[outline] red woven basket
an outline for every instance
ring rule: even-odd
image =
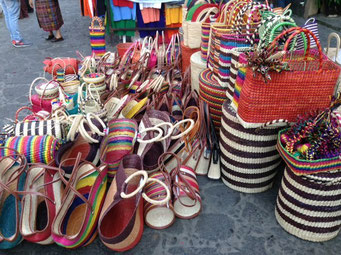
[[[186,73],[185,72],[190,66],[190,58],[192,54],[200,50],[200,48],[198,48],[192,49],[184,45],[184,42],[181,42],[182,61],[182,73]]]
[[[279,73],[274,71],[269,72],[272,80],[265,82],[261,75],[255,75],[251,69],[247,67],[245,82],[242,89],[238,108],[238,115],[245,127],[252,127],[259,126],[263,123],[279,119],[286,119],[291,122],[295,121],[297,116],[315,109],[323,109],[329,106],[330,102],[340,71],[340,67],[323,55],[320,44],[314,34],[310,31],[306,29],[296,27],[286,30],[275,39],[269,49],[273,49],[276,45],[278,40],[285,35],[291,33],[291,34],[284,47],[285,52],[288,48],[291,40],[300,33],[305,33],[308,40],[308,47],[306,53],[302,51],[296,51],[287,58],[284,56],[283,60],[287,62],[291,71],[283,71]],[[309,34],[313,37],[318,46],[318,50],[309,50]]]

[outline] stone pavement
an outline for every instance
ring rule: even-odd
[[[274,207],[283,169],[283,165],[279,170],[279,174],[273,188],[266,192],[258,194],[245,194],[234,191],[228,188],[220,181],[211,181],[204,177],[199,177],[199,181],[203,205],[203,210],[199,217],[192,220],[183,220],[177,219],[174,225],[168,229],[160,231],[150,229],[146,226],[141,242],[126,254],[211,254],[252,254],[256,255],[271,254],[340,254],[341,248],[341,235],[330,241],[322,243],[313,243],[299,239],[287,233],[277,224],[274,213]],[[66,41],[54,44],[44,40],[46,33],[39,28],[34,13],[28,19],[20,20],[21,31],[26,40],[33,42],[33,46],[28,48],[20,49],[13,48],[10,43],[8,32],[5,26],[4,19],[0,17],[0,99],[0,128],[6,122],[6,118],[14,118],[15,111],[20,107],[28,104],[29,85],[35,78],[43,74],[43,61],[45,57],[76,57],[77,50],[86,55],[90,54],[89,38],[88,34],[89,18],[81,16],[80,11],[79,1],[59,0],[65,23],[61,30]],[[46,255],[61,254],[112,254],[113,252],[109,250],[97,239],[94,243],[86,247],[73,250],[67,250],[56,245],[42,246],[25,242],[10,251],[0,251],[0,254],[42,254]],[[326,46],[326,38],[332,29],[323,25],[319,25],[322,46]],[[108,38],[108,50],[114,50],[114,45],[117,41],[112,41]],[[295,17],[298,24],[302,25],[304,21],[302,17]]]

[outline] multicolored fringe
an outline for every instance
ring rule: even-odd
[[[60,145],[59,140],[51,136],[48,135],[44,136],[19,136],[9,137],[4,143],[4,147],[13,148],[21,154],[25,155],[28,163],[40,163],[49,164],[54,158],[56,152]],[[1,156],[6,156],[11,155],[12,152],[9,150],[1,150],[0,152]]]
[[[101,146],[101,162],[108,164],[108,177],[113,178],[117,171],[120,163],[124,156],[132,153],[134,146],[136,138],[137,132],[137,124],[134,120],[128,119],[115,119],[117,120],[112,120],[108,123],[109,133],[104,139]]]
[[[322,159],[316,160],[308,160],[300,159],[296,157],[285,149],[281,143],[281,135],[285,133],[288,130],[284,130],[279,132],[278,136],[277,149],[283,159],[286,163],[288,168],[294,172],[297,175],[315,174],[316,173],[337,170],[341,169],[341,160],[339,156],[331,158]]]

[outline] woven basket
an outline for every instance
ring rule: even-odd
[[[341,170],[331,172],[321,173],[313,175],[301,176],[297,176],[288,168],[286,167],[277,198],[275,214],[278,223],[289,233],[305,240],[316,242],[321,242],[329,240],[337,236],[340,230],[341,224]]]
[[[92,50],[92,55],[93,53],[96,57],[100,57],[104,55],[106,51],[105,32],[105,28],[103,25],[102,20],[98,17],[93,17],[92,19],[91,26],[89,26],[90,42]],[[98,22],[98,26],[95,26],[94,23],[96,21]]]
[[[245,80],[246,71],[246,67],[240,66],[242,67],[237,67],[237,64],[247,64],[247,60],[246,55],[242,53],[245,49],[246,52],[248,48],[236,48],[237,50],[232,51],[232,56],[230,72],[230,78],[229,80],[230,86],[234,88],[233,98],[232,101],[231,107],[237,112],[239,100],[242,87]]]
[[[296,51],[288,56],[284,59],[290,67],[290,71],[283,71],[279,73],[275,71],[270,71],[271,80],[265,83],[264,79],[258,74],[255,76],[251,68],[247,68],[246,77],[241,94],[238,107],[238,115],[244,127],[255,127],[260,126],[264,123],[279,119],[286,119],[291,122],[295,121],[298,116],[315,109],[323,109],[329,106],[330,102],[330,98],[333,93],[341,68],[331,61],[323,54],[319,42],[318,49],[307,50],[306,56],[303,51]],[[275,39],[272,45],[273,47],[282,36],[292,32],[284,47],[286,51],[292,38],[302,32],[312,36],[318,42],[316,37],[308,30],[300,28],[292,28],[285,31]],[[308,61],[303,61],[306,57]]]
[[[200,98],[208,104],[211,117],[213,121],[215,128],[219,134],[219,129],[221,125],[222,105],[227,98],[226,95],[226,89],[220,86],[218,82],[213,78],[213,72],[208,69],[206,69],[200,73],[199,82],[199,92]]]
[[[240,123],[236,116],[236,114],[227,101],[223,105],[222,125],[220,131],[220,139],[221,161],[222,177],[223,183],[232,189],[242,192],[249,193],[256,193],[265,191],[272,187],[275,176],[277,172],[277,168],[281,161],[281,159],[276,149],[277,134],[278,128],[266,128],[258,130],[254,129],[245,129]]]
[[[202,60],[200,52],[193,53],[190,59],[191,65],[191,86],[192,90],[197,90],[195,91],[199,92],[199,79],[200,73],[206,69],[206,62]]]
[[[185,73],[186,71],[190,66],[191,61],[190,61],[192,54],[199,51],[201,49],[197,48],[193,49],[188,47],[184,45],[184,42],[181,42],[182,60],[182,72]]]

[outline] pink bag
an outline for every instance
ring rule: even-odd
[[[50,73],[51,75],[53,70],[53,75],[56,75],[56,73],[59,68],[66,69],[65,71],[65,75],[70,74],[74,74],[76,69],[77,72],[78,70],[78,66],[79,60],[78,60],[74,58],[53,58],[55,59],[50,58],[46,58],[43,62],[45,64],[44,71]]]

